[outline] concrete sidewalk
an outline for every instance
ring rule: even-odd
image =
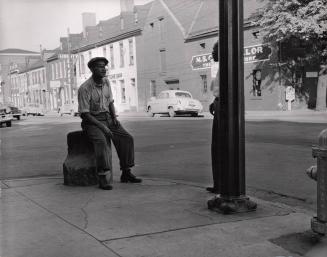
[[[259,204],[256,212],[231,215],[223,215],[208,210],[205,203],[213,196],[205,192],[204,187],[157,179],[145,179],[143,183],[138,185],[114,183],[114,191],[104,191],[94,187],[64,187],[62,178],[34,178],[2,181],[1,185],[0,226],[0,239],[1,243],[0,256],[5,257],[93,257],[97,256],[152,257],[252,257],[301,256],[323,245],[314,241],[310,229],[310,220],[313,214],[306,211],[279,204],[252,198]]]
[[[250,121],[287,121],[291,122],[312,123],[327,123],[327,111],[319,111],[304,109],[305,110],[281,111],[245,111],[245,120]],[[125,118],[143,118],[148,117],[150,120],[155,118],[149,117],[147,113],[142,111],[143,112],[120,112],[118,117]],[[198,115],[201,117],[212,119],[212,115],[208,112],[204,112]],[[159,114],[154,117],[159,117]],[[164,115],[161,116],[165,117]],[[191,118],[194,119],[196,118]]]

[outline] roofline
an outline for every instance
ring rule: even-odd
[[[53,55],[46,59],[46,62],[50,62],[58,59],[58,53],[57,53],[53,54]]]
[[[118,41],[124,39],[128,38],[132,36],[136,36],[141,34],[142,30],[143,29],[140,28],[120,34],[114,37],[108,38],[104,40],[93,43],[77,48],[73,49],[72,52],[73,53],[75,54],[80,52],[85,51],[101,46]]]
[[[186,38],[187,34],[185,29],[178,19],[163,0],[159,0],[159,1],[166,11],[171,17],[177,26],[180,30],[184,38]]]
[[[34,70],[39,69],[45,68],[46,67],[42,64],[38,65],[36,67],[26,68],[18,72],[18,74],[21,74],[29,72]]]
[[[215,36],[219,35],[219,27],[217,26],[212,28],[211,28],[205,31],[199,31],[193,34],[186,37],[184,41],[185,43],[197,40],[204,38],[213,37],[217,37]],[[250,21],[245,21],[243,26],[244,30],[250,29],[255,27],[257,26],[252,25]]]
[[[42,54],[38,53],[1,53],[0,51],[0,55],[6,56],[4,55],[15,56],[39,56]]]

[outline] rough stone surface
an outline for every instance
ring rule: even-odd
[[[94,185],[98,183],[96,168],[94,152],[93,146],[91,142],[87,138],[83,131],[76,131],[68,133],[67,138],[68,150],[68,154],[64,162],[63,166],[64,184],[67,185],[85,186]]]

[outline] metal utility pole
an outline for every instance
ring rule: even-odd
[[[220,78],[220,107],[218,127],[219,136],[219,152],[217,157],[219,161],[219,174],[220,194],[208,201],[208,208],[225,214],[251,211],[255,210],[257,205],[246,196],[245,191],[245,151],[244,110],[244,64],[243,49],[244,45],[243,40],[243,0],[219,0],[219,58],[220,68],[219,72]]]

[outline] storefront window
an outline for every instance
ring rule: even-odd
[[[121,99],[122,103],[126,103],[126,90],[124,80],[120,80],[121,90]]]
[[[156,81],[155,80],[151,80],[150,83],[150,93],[151,97],[156,97],[157,95],[156,85]]]
[[[261,97],[261,69],[257,69],[253,70],[252,74],[253,78],[253,96],[256,96]]]
[[[207,75],[199,75],[201,76],[203,91],[203,93],[207,93],[208,89],[207,82]]]

